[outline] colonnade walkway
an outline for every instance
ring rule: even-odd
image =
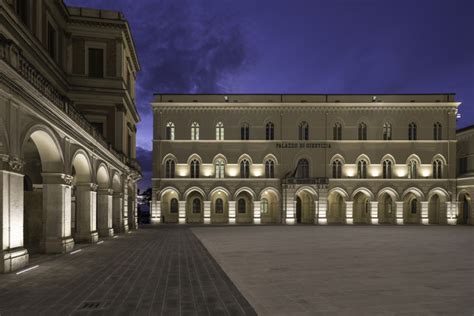
[[[107,238],[100,244],[84,246],[69,254],[57,255],[42,255],[31,260],[29,267],[39,267],[20,274],[15,273],[0,275],[0,315],[36,314],[49,315],[214,315],[256,315],[254,310],[187,226],[169,225],[148,226],[116,238]]]

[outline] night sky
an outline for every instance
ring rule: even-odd
[[[122,11],[130,23],[142,69],[137,81],[137,104],[142,120],[138,127],[137,154],[144,170],[144,179],[141,184],[142,189],[150,186],[151,169],[152,121],[150,102],[155,92],[166,93],[367,93],[376,95],[382,93],[456,93],[458,101],[462,102],[458,127],[474,124],[474,0],[64,0],[67,5]]]

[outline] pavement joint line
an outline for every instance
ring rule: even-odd
[[[82,251],[82,249],[78,249],[78,250],[73,251],[69,254],[72,255],[78,253]]]
[[[30,267],[17,272],[16,275],[19,275],[32,270],[39,268],[39,265],[35,265],[35,266]]]

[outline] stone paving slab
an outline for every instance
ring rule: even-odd
[[[474,315],[474,226],[317,226],[297,225],[293,226],[233,226],[222,227],[204,226],[191,228],[255,309],[259,315]]]
[[[195,315],[256,315],[254,310],[191,231],[186,227],[176,225],[168,226],[152,226],[112,239],[106,239],[104,243],[87,247],[81,246],[82,251],[74,254],[35,257],[31,265],[39,264],[39,268],[19,275],[14,274],[0,275],[0,315]]]

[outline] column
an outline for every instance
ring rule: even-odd
[[[421,224],[427,225],[428,224],[429,224],[428,210],[428,206],[429,202],[427,201],[422,201],[421,204]]]
[[[135,230],[138,228],[137,205],[136,192],[137,192],[135,183],[132,183],[132,188],[133,188],[131,198],[129,195],[129,203],[128,207],[129,215],[128,214],[129,228],[131,230]]]
[[[159,198],[158,200],[158,195],[159,191],[152,189],[152,193],[151,212],[151,222],[154,223],[161,223],[161,204]]]
[[[122,214],[121,215],[123,222],[124,233],[129,231],[128,218],[128,205],[129,201],[128,196],[128,190],[126,185],[124,185],[122,209],[121,210]]]
[[[112,214],[113,190],[107,189],[99,189],[97,192],[97,200],[98,232],[100,237],[112,237],[114,233],[112,226]]]
[[[396,203],[395,201],[396,207],[396,224],[400,225],[404,224],[403,211],[403,206],[404,202],[402,201],[397,201]]]
[[[456,225],[457,223],[457,219],[456,214],[458,214],[458,204],[455,200],[455,202],[447,201],[446,204],[446,219],[443,219],[443,221],[439,223],[453,225]]]
[[[370,204],[370,223],[373,224],[377,224],[379,223],[378,216],[378,201],[371,201]]]
[[[178,201],[178,206],[179,206],[178,210],[179,218],[179,224],[185,224],[186,222],[186,201]]]
[[[204,207],[204,224],[210,224],[211,222],[211,201],[203,201]]]
[[[96,204],[97,206],[96,198],[97,198],[96,194],[97,185],[92,183],[80,183],[76,185],[76,221],[77,225],[75,238],[76,242],[96,243],[98,240],[98,236],[96,224]]]
[[[113,224],[112,226],[115,233],[123,233],[126,231],[125,229],[123,213],[123,193],[119,192],[115,192],[113,193],[112,210]]]
[[[0,201],[1,205],[0,214],[0,225],[1,229],[0,240],[0,273],[8,273],[22,268],[28,264],[29,256],[27,251],[24,247],[24,231],[23,233],[24,226],[23,187],[22,161],[16,158],[10,160],[7,155],[6,157],[1,157],[0,166],[5,165],[4,170],[0,170]]]
[[[296,223],[295,214],[296,207],[295,194],[295,189],[293,185],[288,185],[285,191],[286,199],[286,210],[285,223],[288,224],[294,224]]]
[[[41,245],[42,250],[47,253],[64,253],[72,251],[74,247],[74,240],[71,235],[71,186],[72,176],[64,174],[50,174],[42,173],[43,183],[43,239]]]
[[[346,224],[353,224],[353,201],[345,201],[346,205]]]
[[[229,218],[228,220],[229,224],[235,224],[236,222],[236,201],[229,201],[229,209],[228,214]]]
[[[320,190],[319,195],[319,203],[316,203],[315,208],[316,206],[317,214],[316,222],[317,224],[326,225],[327,223],[327,218],[328,200],[328,196],[327,189],[323,189],[325,190]]]
[[[253,224],[261,224],[261,202],[259,199],[258,201],[254,201],[253,218]]]

